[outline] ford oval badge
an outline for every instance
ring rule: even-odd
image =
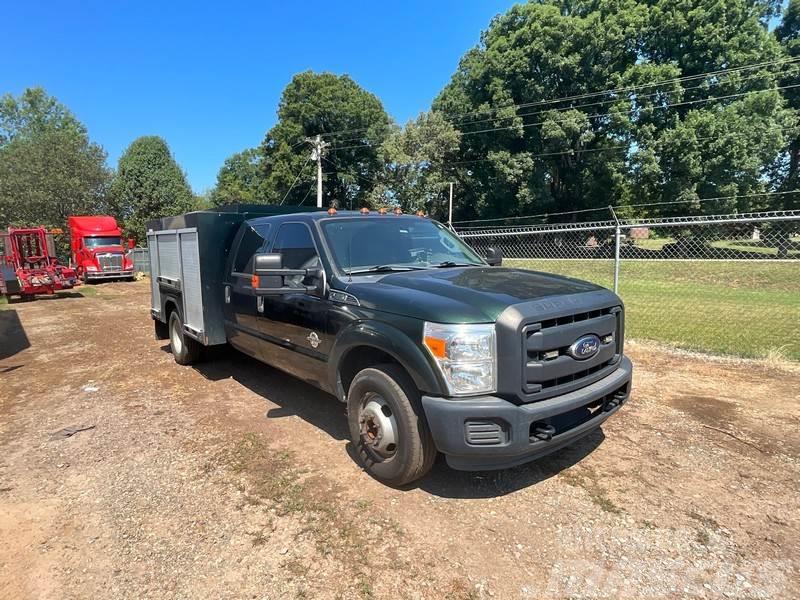
[[[575,341],[568,349],[567,353],[577,360],[586,360],[596,355],[600,348],[601,342],[599,337],[593,334],[590,334],[582,337]]]

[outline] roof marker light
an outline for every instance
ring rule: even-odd
[[[336,214],[337,212],[337,211],[334,207],[330,207],[327,212],[328,214],[332,216]]]
[[[381,215],[383,215],[387,214],[387,209],[384,207],[382,207],[378,209],[378,213]]]
[[[363,215],[368,215],[370,211],[369,208],[365,207],[363,207],[360,209],[360,213]]]
[[[396,207],[393,212],[396,215],[402,215],[403,213],[402,209],[400,207]]]

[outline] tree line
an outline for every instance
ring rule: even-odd
[[[800,0],[791,0],[782,15],[780,0],[540,0],[516,5],[490,22],[478,45],[467,52],[429,110],[402,126],[392,121],[379,98],[345,75],[306,72],[295,75],[282,93],[275,123],[259,146],[238,152],[224,161],[213,189],[204,197],[195,196],[162,138],[140,137],[124,152],[115,170],[108,169],[104,149],[90,140],[85,127],[59,102],[38,87],[0,100],[0,223],[62,225],[69,213],[110,213],[122,219],[128,232],[141,240],[147,219],[209,206],[243,202],[296,205],[314,202],[315,172],[307,139],[320,135],[328,145],[323,161],[325,205],[352,208],[398,205],[408,211],[421,209],[441,219],[446,217],[447,182],[456,182],[455,221],[594,209],[615,205],[622,216],[658,216],[800,208],[800,194],[787,193],[800,187]]]
[[[106,167],[107,155],[101,146],[90,140],[86,127],[63,105],[41,88],[28,88],[17,98],[8,94],[0,98],[0,227],[45,226],[49,228],[66,230],[67,218],[71,215],[90,214],[111,214],[121,221],[126,233],[141,243],[144,239],[145,223],[152,218],[180,213],[203,207],[203,199],[194,196],[183,172],[174,159],[165,141],[156,135],[137,138],[120,157],[116,171]]]
[[[739,212],[800,207],[800,194],[772,194],[797,189],[800,146],[798,73],[800,68],[800,2],[791,0],[774,31],[768,25],[781,11],[777,0],[542,0],[519,4],[492,20],[477,46],[463,56],[456,71],[429,110],[400,128],[390,120],[379,100],[348,77],[308,72],[295,75],[280,100],[277,122],[259,146],[229,157],[221,170],[211,199],[219,204],[238,200],[300,204],[313,199],[314,171],[307,162],[310,150],[304,139],[319,134],[330,144],[325,161],[325,202],[348,207],[396,203],[405,209],[424,209],[441,219],[446,216],[447,182],[456,182],[455,219],[482,219],[599,208],[615,205],[622,216],[656,216],[677,214]]]

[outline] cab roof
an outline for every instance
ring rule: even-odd
[[[70,216],[68,219],[68,226],[73,229],[89,234],[109,234],[120,235],[120,231],[114,217],[101,215],[94,215],[92,216]]]
[[[338,210],[332,214],[326,210],[320,209],[312,212],[302,212],[257,216],[247,219],[251,222],[256,221],[260,222],[281,221],[289,220],[303,222],[314,222],[328,219],[347,218],[354,218],[411,219],[415,219],[428,218],[416,215],[412,213],[404,213],[396,214],[391,211],[387,211],[384,215],[375,210],[371,210],[367,213],[351,210]]]

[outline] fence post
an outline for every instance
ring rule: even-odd
[[[620,256],[620,244],[621,234],[620,227],[618,224],[615,229],[615,256],[614,279],[614,292],[618,294],[619,292],[619,278]]]
[[[615,293],[619,294],[619,278],[620,256],[620,246],[621,232],[620,223],[612,205],[608,207],[612,215],[616,224],[615,231],[615,247],[614,270],[613,288]]]

